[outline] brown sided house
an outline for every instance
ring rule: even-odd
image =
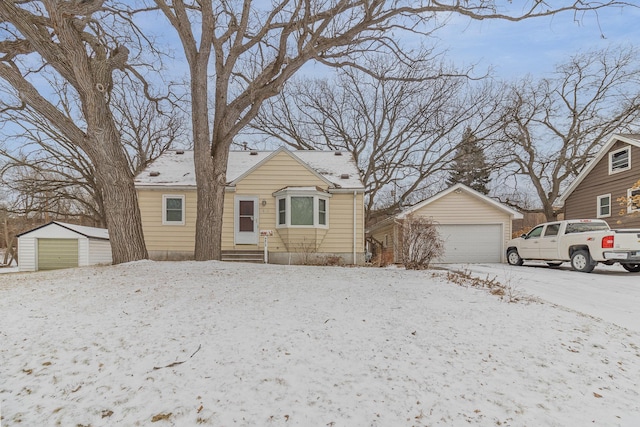
[[[640,135],[613,135],[602,148],[597,155],[580,173],[559,199],[559,203],[563,205],[565,219],[598,218],[606,220],[612,228],[640,228],[640,206],[634,205],[628,207],[620,203],[619,198],[624,197],[630,197],[640,194],[640,189],[634,188],[634,184],[640,180]]]
[[[264,260],[270,263],[284,264],[329,262],[333,263],[360,264],[364,262],[364,189],[355,160],[348,153],[323,151],[294,151],[281,148],[274,151],[232,151],[229,155],[224,202],[222,240],[223,260]],[[138,196],[146,245],[151,259],[192,259],[194,255],[197,194],[192,150],[165,153],[138,175],[135,182]]]

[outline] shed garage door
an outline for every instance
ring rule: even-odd
[[[78,239],[38,239],[38,270],[49,270],[74,267],[78,266]]]
[[[476,224],[474,225],[464,224],[462,225],[440,225],[439,230],[444,242],[445,251],[444,257],[437,262],[447,263],[467,263],[490,262],[502,262],[502,225],[498,224]]]

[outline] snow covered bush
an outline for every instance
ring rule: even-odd
[[[403,262],[406,269],[424,269],[428,268],[431,262],[440,258],[443,252],[444,242],[439,233],[436,226],[432,220],[422,217],[414,217],[410,216],[402,223],[402,241],[401,245]]]

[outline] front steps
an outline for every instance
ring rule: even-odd
[[[251,251],[235,250],[229,250],[227,251],[222,251],[222,261],[235,262],[243,262],[260,263],[264,263],[264,252],[255,250]]]

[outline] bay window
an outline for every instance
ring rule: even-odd
[[[300,187],[298,188],[286,188],[275,193],[277,210],[277,227],[328,227],[328,200],[331,195],[315,187]]]

